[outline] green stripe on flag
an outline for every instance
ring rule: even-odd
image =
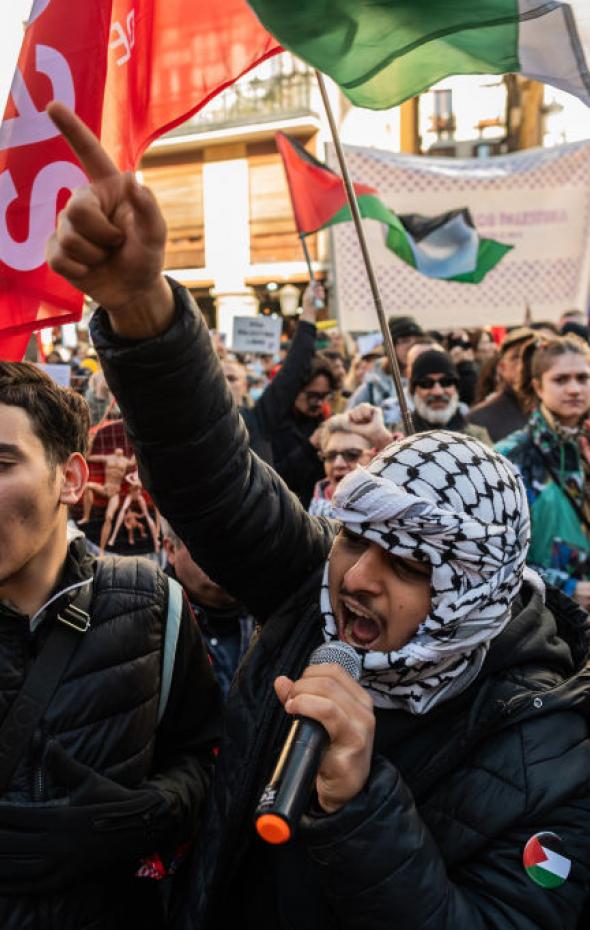
[[[529,866],[526,871],[530,878],[537,884],[544,888],[550,889],[559,887],[564,884],[565,879],[539,866]]]
[[[250,4],[263,23],[285,46],[311,64],[332,77],[355,105],[378,109],[395,106],[445,77],[453,74],[502,73],[519,70],[518,36],[519,8],[518,0],[352,0],[274,0],[250,0]]]
[[[480,283],[489,271],[493,269],[498,262],[510,251],[515,247],[511,245],[507,245],[491,239],[480,239],[477,260],[477,265],[473,272],[461,275],[458,275],[448,280],[460,283],[469,283],[476,284]]]
[[[387,242],[388,247],[393,251],[404,261],[412,267],[416,267],[414,255],[408,240],[408,236],[399,218],[377,197],[373,195],[361,195],[357,200],[361,217],[368,219],[373,219],[387,225],[388,229]],[[352,213],[348,204],[336,213],[322,228],[326,228],[339,223],[352,221]]]

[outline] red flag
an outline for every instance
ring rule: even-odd
[[[54,228],[56,216],[73,189],[87,182],[71,151],[43,110],[53,98],[68,104],[95,131],[121,169],[134,169],[149,142],[201,108],[210,98],[261,61],[281,50],[277,42],[262,28],[245,0],[96,0],[80,2],[69,0],[35,0],[0,132],[0,358],[18,358],[31,330],[80,319],[83,296],[44,264],[45,243]]]
[[[8,336],[0,336],[0,360],[18,361],[22,359],[27,347],[29,339],[29,332],[23,334]]]
[[[204,106],[208,100],[257,64],[282,50],[279,44],[261,25],[245,0],[112,0],[113,11],[110,38],[110,53],[101,139],[120,168],[134,168],[148,144],[165,131],[170,129]]]
[[[110,25],[111,0],[97,0],[92,4],[73,4],[58,0],[36,0],[32,10],[0,133],[0,337],[12,337],[2,345],[3,357],[14,357],[15,347],[26,343],[32,329],[78,319],[82,304],[82,295],[50,270],[44,261],[45,244],[55,225],[56,212],[64,205],[70,191],[86,182],[68,147],[44,112],[47,103],[55,97],[74,107],[95,132],[100,127]]]
[[[331,220],[333,216],[348,204],[344,183],[341,177],[307,151],[296,139],[279,131],[276,135],[276,143],[284,165],[296,224],[300,235],[306,235],[319,229]],[[375,188],[361,183],[354,183],[353,187],[357,197],[376,194]]]

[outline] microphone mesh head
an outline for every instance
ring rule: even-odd
[[[347,671],[356,682],[360,679],[361,669],[361,657],[354,648],[350,645],[341,641],[331,641],[323,644],[316,648],[309,659],[309,665],[329,663],[335,663],[339,665]]]

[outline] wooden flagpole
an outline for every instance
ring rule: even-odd
[[[376,311],[384,341],[384,345],[390,365],[392,375],[397,394],[406,435],[411,435],[414,431],[413,423],[406,399],[401,379],[401,375],[391,335],[385,316],[380,293],[369,253],[356,197],[349,173],[338,131],[322,74],[316,70],[316,76],[320,92],[330,128],[356,231]]]

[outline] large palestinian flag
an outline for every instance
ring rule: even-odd
[[[389,248],[401,259],[419,272],[430,277],[463,283],[479,283],[512,247],[493,240],[480,238],[468,210],[464,208],[433,217],[417,215],[397,215],[378,197],[376,189],[361,183],[354,183],[354,188],[361,216],[378,221],[386,226],[386,241]],[[342,178],[312,155],[296,139],[279,132],[276,137],[277,146],[283,160],[296,223],[300,235],[306,235],[339,223],[353,220]]]
[[[395,106],[449,75],[519,73],[567,90],[590,105],[590,75],[588,65],[590,46],[590,3],[586,0],[451,0],[379,0],[248,0],[261,21],[283,45],[320,70],[331,76],[355,105],[377,109]]]
[[[549,832],[537,834],[530,838],[524,849],[523,858],[523,863],[528,876],[537,884],[544,888],[549,889],[557,888],[567,880],[571,870],[571,861],[565,854],[562,841],[556,834]]]

